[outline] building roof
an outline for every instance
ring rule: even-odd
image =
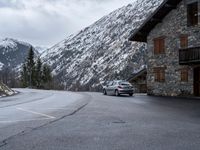
[[[151,30],[159,23],[161,23],[164,18],[168,13],[174,9],[176,9],[177,5],[183,0],[164,0],[164,1],[155,11],[152,15],[147,18],[147,19],[139,29],[135,31],[129,39],[131,41],[143,42],[147,42],[147,37]]]
[[[147,69],[145,68],[143,69],[137,73],[133,74],[132,75],[128,80],[128,81],[137,79],[139,77],[147,74]]]

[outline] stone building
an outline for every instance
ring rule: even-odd
[[[164,0],[157,10],[151,15],[139,29],[135,31],[130,38],[131,41],[142,42],[146,42],[148,46],[148,50],[147,85],[147,91],[149,95],[174,96],[200,96],[200,0]]]

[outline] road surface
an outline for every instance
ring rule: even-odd
[[[169,98],[151,97],[143,95],[136,95],[133,97],[123,96],[119,97],[111,96],[105,96],[100,93],[77,93],[69,92],[49,91],[18,89],[21,93],[12,97],[2,98],[0,100],[0,149],[3,150],[180,150],[200,150],[200,100]]]

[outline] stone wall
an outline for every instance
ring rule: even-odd
[[[183,0],[178,6],[177,9],[173,10],[163,19],[162,23],[158,24],[150,33],[148,37],[148,69],[147,82],[148,94],[151,95],[174,96],[186,96],[193,95],[193,66],[189,66],[179,65],[179,59],[180,37],[182,35],[188,35],[189,40],[188,45],[190,47],[200,46],[200,26],[196,27],[187,27],[187,9]],[[163,36],[165,37],[165,54],[154,55],[154,39]],[[161,83],[159,82],[155,82],[154,67],[166,67],[165,74],[165,82]],[[189,82],[181,82],[181,76],[180,69],[184,68],[188,68],[189,72]]]

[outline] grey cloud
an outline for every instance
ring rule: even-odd
[[[24,7],[23,3],[22,3],[17,0],[1,0],[0,3],[0,8],[8,8],[19,9]]]
[[[113,10],[133,2],[134,0],[79,0],[0,0],[0,38],[10,37],[15,38],[21,39],[36,45],[40,45],[51,46],[62,40],[69,35],[91,24],[95,21],[99,19]]]

